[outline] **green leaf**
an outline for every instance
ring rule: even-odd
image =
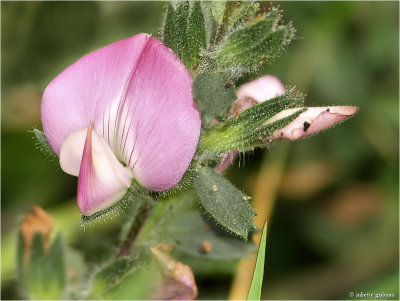
[[[232,26],[236,24],[237,22],[246,21],[251,19],[255,17],[257,12],[259,11],[260,6],[258,2],[259,1],[241,1],[237,3],[235,4],[237,5],[232,5],[231,11],[228,20],[228,24]]]
[[[177,47],[178,47],[176,38],[175,27],[175,10],[171,2],[167,2],[167,12],[165,21],[164,25],[163,36],[163,42],[177,54]]]
[[[18,232],[17,245],[17,261],[18,273],[19,279],[23,282],[25,281],[24,254],[24,239],[21,231]]]
[[[295,30],[291,24],[279,25],[282,16],[281,16],[277,8],[273,8],[268,14],[258,16],[249,22],[243,27],[239,27],[233,31],[221,42],[216,51],[216,58],[218,65],[228,71],[232,77],[237,78],[244,74],[258,70],[262,63],[266,62],[270,63],[282,53],[286,46],[290,43],[294,36]]]
[[[176,249],[185,252],[194,256],[199,256],[209,258],[226,260],[246,257],[255,250],[253,243],[247,243],[224,233],[219,233],[211,228],[201,215],[199,211],[189,211],[185,215],[181,215],[176,218],[174,223],[176,227],[172,227],[168,229],[168,233],[165,232],[164,235],[170,234],[171,242],[175,244]],[[210,249],[206,250],[209,245]],[[196,232],[196,236],[192,234]]]
[[[91,299],[120,300],[150,300],[153,292],[157,289],[157,285],[160,283],[162,275],[160,269],[154,261],[149,258],[143,262],[140,262],[134,258],[132,264],[122,261],[111,269],[115,271],[115,277],[110,275],[109,276],[107,282],[109,281],[116,284],[114,286],[109,288],[102,292],[100,297],[90,298]],[[125,271],[122,277],[121,271]],[[131,266],[128,270],[126,265]],[[122,269],[118,270],[118,265]],[[109,274],[110,270],[106,273]]]
[[[248,293],[247,300],[260,300],[261,298],[261,293],[263,281],[264,269],[265,258],[266,244],[267,224],[265,223],[263,230],[261,239],[258,252],[256,264],[254,271],[252,280],[250,288]]]
[[[242,112],[237,118],[233,117],[212,127],[203,133],[200,139],[198,150],[198,156],[211,156],[218,154],[226,153],[227,151],[239,149],[241,151],[246,151],[258,146],[262,147],[269,142],[268,137],[277,129],[284,127],[297,117],[297,116],[306,109],[301,108],[296,112],[289,116],[273,122],[268,122],[271,118],[283,110],[300,106],[304,100],[304,95],[300,93],[295,92],[294,89],[289,89],[286,93],[273,99],[260,103]]]
[[[187,57],[188,65],[190,66],[189,69],[195,68],[198,64],[200,57],[200,53],[201,49],[206,49],[207,44],[206,39],[206,33],[205,22],[201,6],[199,1],[193,2],[193,7],[190,16],[188,31],[188,45],[189,45]]]
[[[175,36],[177,48],[177,52],[175,52],[181,59],[185,64],[187,66],[186,64],[188,60],[188,51],[189,47],[188,38],[188,32],[189,8],[189,1],[179,1],[175,13]]]
[[[118,287],[130,273],[132,273],[140,265],[137,257],[133,258],[124,257],[117,259],[106,264],[96,272],[92,278],[92,281],[89,296],[92,299],[103,299],[105,294],[106,294],[111,290]]]
[[[45,267],[44,242],[42,232],[37,232],[34,236],[31,247],[30,252],[29,263],[27,271],[26,284],[27,292],[30,299],[48,299],[46,290],[44,285]]]
[[[203,1],[202,4],[204,19],[205,19],[206,37],[207,45],[212,45],[214,42],[216,35],[217,26],[215,18],[213,17],[212,10],[212,4],[215,2],[207,1]]]
[[[221,23],[224,16],[226,4],[226,1],[213,1],[211,5],[212,11],[212,13],[215,19],[218,23]]]
[[[227,1],[224,8],[224,13],[222,21],[218,29],[217,38],[216,37],[217,42],[220,42],[222,38],[226,35],[226,33],[230,32],[239,25],[243,22],[250,20],[254,17],[259,10],[259,3],[256,1]],[[212,3],[218,3],[216,1]]]
[[[46,258],[46,269],[44,277],[44,282],[46,287],[47,295],[48,299],[61,299],[64,293],[65,286],[66,282],[65,254],[65,247],[63,239],[61,234],[58,234],[55,240],[52,245],[49,253]]]
[[[195,196],[194,192],[190,190],[168,198],[159,200],[158,201],[135,243],[137,247],[141,246],[147,249],[151,246],[161,243],[174,244],[176,249],[184,253],[201,258],[218,259],[226,260],[247,257],[255,248],[251,242],[246,242],[224,231],[215,229],[216,227],[207,222],[194,202]],[[204,250],[204,244],[209,244],[210,250]]]
[[[199,171],[199,177],[194,180],[194,186],[200,202],[207,212],[212,215],[215,220],[224,227],[246,240],[249,232],[255,228],[254,222],[253,218],[256,214],[252,207],[247,200],[247,196],[235,187],[227,180],[222,176],[218,174],[208,167],[202,167]]]
[[[167,4],[167,14],[164,26],[163,36],[163,40],[166,45],[173,50],[173,51],[185,64],[188,68],[187,62],[190,61],[189,52],[188,31],[189,9],[189,1],[179,1],[175,9],[173,1]]]
[[[187,1],[180,1],[176,3],[170,2],[167,5],[167,13],[165,23],[164,25],[163,38],[164,43],[172,49],[175,54],[179,57],[190,71],[196,73],[198,68],[197,67],[199,62],[201,49],[206,49],[207,45],[207,37],[204,16],[200,1],[196,1],[191,3]]]
[[[208,124],[215,118],[226,118],[229,109],[235,100],[236,96],[235,89],[226,76],[222,73],[202,73],[196,77],[193,83],[193,96],[198,105],[205,123]]]
[[[42,152],[50,159],[58,161],[58,157],[56,153],[53,150],[48,142],[46,137],[44,133],[41,131],[37,129],[33,129],[32,134],[33,132],[36,141],[35,142],[36,145],[38,149]]]

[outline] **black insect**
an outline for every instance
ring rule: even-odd
[[[303,131],[306,132],[310,126],[310,123],[306,122],[304,122],[303,125]]]

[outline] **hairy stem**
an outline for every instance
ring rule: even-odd
[[[153,207],[154,199],[150,202],[143,202],[141,206],[138,210],[138,213],[132,224],[128,233],[125,239],[122,243],[117,256],[120,258],[126,256],[130,254],[135,241],[139,234],[141,230]]]

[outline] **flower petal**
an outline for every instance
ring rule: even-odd
[[[61,146],[59,158],[60,158],[60,165],[63,171],[67,173],[78,177],[82,158],[83,151],[88,130],[87,128],[74,132],[67,137]]]
[[[238,88],[237,93],[237,99],[244,98],[251,98],[255,100],[259,103],[273,98],[281,95],[285,93],[285,88],[281,82],[278,78],[272,75],[264,75],[264,76],[243,85]]]
[[[49,83],[44,92],[42,99],[42,118],[43,128],[47,138],[54,151],[59,154],[62,143],[71,133],[81,129],[87,128],[89,123],[93,120],[96,129],[100,129],[99,133],[108,138],[109,130],[113,129],[114,123],[109,122],[111,118],[115,119],[115,111],[124,93],[125,86],[138,61],[143,50],[149,39],[148,35],[140,34],[130,38],[120,41],[90,53],[83,57],[67,68]],[[105,114],[100,119],[99,114]]]
[[[139,34],[97,50],[85,56],[62,72],[47,87],[42,98],[42,121],[45,134],[56,153],[60,154],[61,146],[66,138],[74,132],[85,128],[93,119],[95,131],[106,140],[117,159],[127,164],[140,184],[152,190],[165,190],[174,186],[179,182],[190,163],[196,149],[200,133],[200,114],[193,100],[191,87],[192,79],[187,69],[171,50],[156,39],[146,34]],[[82,150],[76,149],[77,154]]]
[[[214,171],[220,174],[226,170],[233,162],[239,154],[240,153],[236,150],[234,150],[226,153],[220,162],[218,163],[214,169]]]
[[[110,206],[123,197],[130,185],[131,181],[129,170],[125,169],[118,161],[112,152],[105,139],[97,134],[93,129],[91,123],[87,131],[80,168],[79,173],[77,199],[79,208],[82,214],[88,216]],[[66,143],[74,142],[74,139],[67,139]]]
[[[329,107],[310,107],[284,128],[277,130],[272,134],[271,138],[275,139],[279,139],[283,138],[291,140],[295,140],[314,134],[338,123],[339,123],[352,116],[357,112],[359,108],[354,106],[333,106]],[[293,113],[295,109],[289,109],[279,113],[267,122],[271,122],[280,119]]]
[[[120,124],[118,136],[121,140],[119,148],[122,160],[130,167],[136,180],[145,187],[158,191],[169,189],[178,183],[187,169],[192,159],[196,149],[200,133],[201,122],[200,115],[196,104],[193,100],[191,87],[192,79],[186,68],[169,49],[156,39],[152,39],[146,49],[146,55],[143,55],[137,67],[137,75],[132,78],[126,94],[126,99],[122,106]]]
[[[236,92],[237,98],[230,109],[228,115],[230,117],[237,116],[244,111],[259,103],[281,95],[285,93],[285,88],[281,82],[278,78],[272,75],[265,75],[256,80],[252,81],[241,86]],[[224,157],[217,165],[214,170],[218,173],[222,173],[229,167],[239,154],[238,151],[229,151]]]

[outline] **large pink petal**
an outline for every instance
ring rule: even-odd
[[[200,133],[200,115],[192,98],[191,84],[192,78],[182,62],[164,45],[158,40],[148,35],[139,34],[97,50],[85,56],[66,69],[49,84],[44,93],[42,101],[42,119],[44,131],[52,147],[58,155],[65,139],[72,133],[88,127],[89,121],[94,120],[94,129],[107,141],[117,158],[127,164],[140,184],[152,190],[166,190],[177,184],[188,167],[195,151]]]
[[[93,129],[91,124],[87,131],[79,173],[77,199],[79,208],[82,214],[89,216],[112,205],[124,196],[131,183],[130,172],[120,164],[112,152],[105,139],[97,134]],[[67,139],[65,143],[70,143],[74,141]]]
[[[293,121],[285,127],[275,131],[270,138],[277,139],[283,139],[296,140],[316,133],[343,121],[352,116],[357,112],[359,108],[354,106],[333,106],[329,107],[311,107],[301,114]],[[290,115],[297,109],[289,109],[281,112],[268,121],[268,123]]]
[[[115,125],[117,107],[125,92],[126,86],[129,82],[130,75],[134,71],[141,54],[150,37],[144,34],[139,34],[92,52],[83,57],[67,68],[49,83],[44,92],[42,100],[42,118],[43,128],[47,138],[57,155],[64,140],[73,132],[88,127],[90,121],[94,120],[94,128],[100,133],[107,138]],[[114,123],[108,121],[112,119]]]

